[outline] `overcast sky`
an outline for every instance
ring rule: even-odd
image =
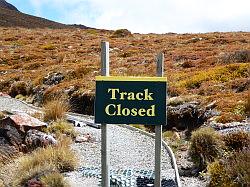
[[[8,2],[13,4],[22,12],[42,17],[63,23],[76,24],[82,24],[91,27],[109,29],[116,29],[125,28],[133,32],[146,33],[165,33],[169,32],[184,33],[212,32],[221,31],[250,31],[250,0],[7,0]]]

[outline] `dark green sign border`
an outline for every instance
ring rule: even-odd
[[[98,76],[96,79],[96,88],[95,111],[95,123],[120,124],[134,124],[157,125],[166,125],[166,86],[167,88],[166,78],[162,77],[120,77]]]

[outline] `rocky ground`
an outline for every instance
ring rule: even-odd
[[[149,170],[153,170],[154,166],[154,139],[138,132],[123,127],[112,125],[108,127],[109,133],[108,131],[111,146],[110,147],[110,165],[111,169],[118,170],[118,169],[123,170],[129,169],[142,170],[140,169]],[[75,127],[78,132],[79,132],[79,136],[83,136],[89,134],[91,138],[87,142],[77,143],[72,144],[72,150],[78,154],[79,162],[79,167],[75,172],[65,173],[66,179],[70,182],[71,186],[77,186],[81,185],[90,186],[98,186],[98,178],[93,177],[89,178],[83,177],[83,168],[92,167],[100,169],[101,158],[101,151],[100,153],[101,145],[101,130],[90,127],[83,124],[82,127]],[[29,106],[21,102],[11,98],[5,97],[0,97],[0,111],[6,110],[9,111],[13,111],[13,109],[20,111],[30,112],[34,112],[35,108]],[[174,173],[169,156],[165,148],[163,148],[162,161],[162,170],[164,178],[170,179],[174,179]],[[206,182],[199,179],[200,178],[186,177],[181,177],[182,186],[195,187],[199,187],[206,186]],[[185,162],[185,159],[182,159],[182,163]],[[79,115],[76,116],[79,118]]]

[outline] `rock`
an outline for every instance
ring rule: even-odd
[[[45,147],[49,145],[56,145],[57,143],[57,142],[53,136],[47,134],[37,130],[36,130],[33,129],[28,131],[25,137],[25,141],[24,141],[28,148],[34,149],[38,147]]]
[[[11,146],[14,146],[16,149],[21,151],[22,149],[22,143],[24,135],[24,133],[18,130],[15,126],[16,125],[15,122],[8,117],[0,121],[0,132],[1,142],[7,144]]]
[[[45,78],[44,76],[43,82],[44,84],[49,85],[56,85],[58,84],[65,78],[63,74],[61,73],[49,73]]]
[[[37,86],[33,89],[34,97],[32,103],[36,106],[40,106],[43,102],[44,98],[44,94],[46,90],[49,86],[45,85],[41,86]]]
[[[23,132],[26,132],[31,129],[35,129],[40,130],[45,127],[47,127],[47,123],[42,122],[39,120],[25,113],[16,113],[18,114],[11,115],[7,118],[10,118],[9,121],[11,120],[15,123],[12,123],[17,129]],[[7,120],[6,118],[5,120]]]
[[[201,107],[198,102],[187,102],[189,103],[180,104],[176,106],[168,106],[167,109],[167,125],[162,127],[165,130],[169,130],[176,129],[182,131],[187,130],[187,135],[189,135],[191,131],[192,131],[198,128],[211,117],[218,114],[217,113],[213,108],[216,106],[215,102],[214,102],[210,104],[205,107]]]
[[[85,93],[87,94],[81,94],[76,92],[70,96],[69,100],[70,106],[74,106],[72,108],[72,112],[83,114],[90,115],[94,115],[94,103],[95,99],[94,94],[89,93],[91,94]]]
[[[82,136],[77,136],[75,140],[76,143],[90,142],[92,139],[91,135],[88,133]]]
[[[13,146],[16,150],[21,151],[27,151],[26,147],[27,146],[22,143],[26,143],[28,148],[41,146],[45,146],[49,144],[56,144],[56,140],[51,136],[41,132],[37,130],[39,130],[47,126],[47,124],[42,122],[37,119],[32,117],[25,113],[17,113],[19,114],[10,115],[0,121],[0,145],[9,146]]]
[[[218,123],[213,120],[207,123],[207,125],[213,128],[219,132],[219,133],[223,134],[232,133],[240,131],[250,132],[250,121],[248,120],[241,122],[237,122],[223,123],[225,124],[221,123]]]
[[[11,98],[11,96],[6,93],[0,92],[0,96],[7,97]]]

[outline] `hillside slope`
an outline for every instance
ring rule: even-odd
[[[3,8],[0,8],[0,26],[9,27],[16,27],[35,28],[58,28],[56,29],[65,28],[69,28],[69,26],[55,22],[45,19],[33,16],[32,16],[19,12]]]
[[[4,0],[0,0],[0,8],[3,8],[11,10],[18,11],[18,9],[16,7],[9,3]]]
[[[26,14],[25,14],[21,12],[14,6],[8,3],[4,0],[0,0],[0,27],[16,27],[35,28],[50,28],[54,29],[71,28],[79,28],[84,29],[89,28],[83,25],[68,25],[56,22],[46,19]]]
[[[221,121],[225,122],[234,120],[239,121],[245,119],[248,112],[249,116],[250,96],[249,88],[250,86],[250,32],[192,34],[136,34],[124,35],[123,31],[103,31],[91,29],[63,29],[59,30],[49,29],[0,28],[0,92],[2,91],[10,93],[14,96],[20,93],[24,95],[30,94],[30,92],[24,92],[18,86],[18,81],[25,81],[27,88],[32,88],[32,93],[36,97],[31,99],[35,102],[41,102],[59,94],[65,94],[69,97],[75,99],[75,104],[79,104],[79,109],[88,108],[85,110],[92,110],[87,106],[93,101],[93,97],[95,86],[95,76],[100,74],[100,41],[105,40],[110,42],[110,75],[147,76],[155,76],[155,57],[161,50],[165,55],[165,74],[168,79],[168,93],[170,97],[179,96],[183,98],[189,98],[199,101],[205,105],[213,101],[217,101],[217,108],[221,113]],[[15,85],[21,91],[15,92]]]

